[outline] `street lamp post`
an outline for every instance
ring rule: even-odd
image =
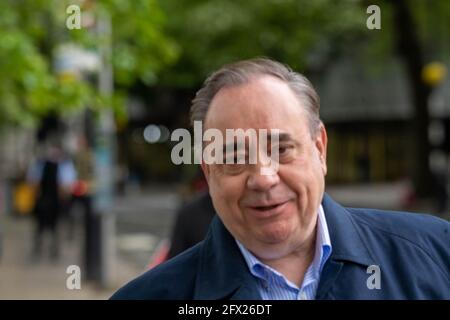
[[[95,212],[99,215],[100,221],[100,282],[103,287],[107,288],[112,286],[115,272],[115,247],[114,243],[115,235],[115,216],[111,210],[113,200],[115,168],[114,169],[115,157],[115,125],[111,108],[104,108],[100,114],[95,143],[95,167],[97,190],[94,202]],[[100,94],[108,98],[112,97],[113,91],[113,73],[111,60],[112,30],[110,15],[106,12],[100,12],[97,26],[97,30],[99,37],[99,54],[101,62],[98,78],[98,86]]]

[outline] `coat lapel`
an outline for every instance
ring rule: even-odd
[[[256,281],[249,271],[244,259],[241,254],[233,238],[224,226],[219,217],[216,216],[213,220],[209,231],[204,241],[200,255],[194,299],[207,299],[218,300],[225,299],[248,300],[257,300],[261,299],[256,286]]]
[[[323,199],[322,204],[326,219],[332,246],[332,253],[323,269],[317,291],[316,299],[326,299],[333,298],[331,293],[333,286],[337,286],[341,287],[346,285],[340,282],[338,276],[345,264],[358,264],[366,267],[375,263],[356,228],[353,220],[348,210],[341,206],[325,193]]]

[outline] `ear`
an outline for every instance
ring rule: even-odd
[[[315,139],[315,145],[317,149],[319,158],[322,168],[324,176],[327,174],[327,165],[326,161],[327,155],[327,133],[324,125],[321,122],[320,127]]]

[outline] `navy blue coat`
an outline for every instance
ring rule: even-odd
[[[328,226],[332,245],[332,254],[325,265],[319,282],[316,299],[450,299],[450,223],[444,220],[426,215],[365,209],[344,208],[325,194],[322,203]],[[261,299],[256,286],[256,279],[251,274],[233,238],[217,216],[213,221],[205,240],[192,248],[140,276],[113,294],[112,299],[244,299],[248,300]],[[366,282],[371,275],[367,270],[370,265],[377,265],[380,269],[380,289],[369,289]]]

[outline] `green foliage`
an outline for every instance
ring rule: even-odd
[[[450,55],[450,1],[442,0],[431,1],[417,0],[410,0],[409,4],[418,30],[418,36],[422,45],[428,62],[437,60],[444,61],[449,61]]]
[[[131,0],[80,1],[70,0],[1,0],[0,8],[0,126],[5,123],[32,125],[37,119],[51,110],[66,111],[88,106],[96,109],[105,105],[113,108],[117,114],[124,116],[123,103],[126,92],[138,79],[149,86],[156,85],[196,88],[210,71],[231,61],[258,56],[268,56],[284,62],[301,71],[308,71],[323,68],[340,54],[354,52],[374,71],[395,51],[395,40],[392,25],[392,9],[389,1],[374,1],[381,7],[382,31],[369,31],[366,27],[368,2],[360,0],[246,0]],[[114,97],[106,99],[98,94],[95,82],[77,78],[61,80],[53,69],[55,50],[61,44],[72,43],[84,49],[96,52],[106,39],[98,36],[93,26],[85,26],[80,30],[67,30],[66,25],[68,4],[80,4],[84,23],[102,12],[108,12],[113,26],[112,47],[112,60],[116,88]],[[450,26],[450,1],[411,0],[409,3],[418,26],[418,32],[428,60],[446,60],[450,52],[448,37]]]
[[[135,0],[131,1],[115,0],[106,0],[102,2],[103,9],[111,13],[112,24],[114,28],[113,51],[113,61],[115,68],[115,78],[118,84],[125,85],[130,85],[137,77],[147,84],[154,84],[158,79],[158,73],[177,59],[178,55],[178,48],[176,43],[168,39],[163,30],[166,20],[165,15],[159,6],[158,0]]]
[[[223,64],[236,60],[258,56],[268,56],[289,64],[295,68],[302,70],[317,62],[318,57],[326,58],[334,49],[365,29],[366,14],[358,1],[304,0],[268,0],[264,1],[254,0],[245,1],[233,0],[206,0],[188,1],[166,0],[161,3],[169,18],[168,29],[171,36],[177,39],[182,51],[180,60],[171,72],[166,73],[164,81],[172,85],[191,86],[198,83],[211,71]]]
[[[158,80],[158,73],[177,58],[178,52],[177,45],[164,34],[165,17],[156,0],[140,0],[126,1],[112,0],[96,1],[40,0],[1,0],[0,6],[0,126],[7,123],[28,126],[32,126],[42,116],[52,110],[63,112],[88,106],[96,108],[105,102],[123,117],[123,91],[137,79],[149,84]],[[81,48],[95,52],[105,39],[100,37],[93,26],[84,26],[79,30],[70,30],[66,28],[66,20],[68,16],[65,9],[71,4],[80,4],[82,21],[90,17],[97,18],[100,11],[107,11],[111,17],[113,29],[112,46],[112,59],[116,86],[120,89],[112,99],[106,100],[98,94],[95,81],[87,81],[80,77],[70,77],[58,75],[53,69],[55,50],[60,44],[71,43]]]

